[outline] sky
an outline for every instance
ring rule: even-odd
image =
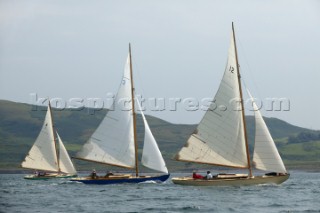
[[[153,115],[173,123],[181,123],[194,124],[199,122],[204,114],[203,110],[190,110],[187,100],[195,100],[200,103],[209,98],[213,98],[219,86],[226,64],[231,32],[231,23],[234,22],[243,84],[249,88],[253,96],[263,101],[262,114],[268,117],[276,117],[298,126],[320,130],[320,67],[320,1],[310,0],[231,1],[195,0],[130,1],[74,0],[0,0],[0,99],[32,104],[40,104],[42,99],[48,97],[56,100],[58,104],[69,106],[76,100],[83,99],[86,106],[93,104],[98,108],[102,104],[98,100],[106,101],[110,95],[116,93],[121,80],[130,42],[132,46],[133,69],[136,92],[146,99],[146,114]],[[269,100],[273,98],[286,100],[285,105],[281,110],[271,109]],[[173,108],[171,100],[182,100],[176,103],[177,109]],[[160,104],[160,108],[153,107],[155,98]],[[165,103],[165,109],[161,108],[162,99]]]

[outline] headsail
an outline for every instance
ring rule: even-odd
[[[156,141],[151,131],[147,121],[141,108],[139,101],[137,101],[138,108],[142,116],[145,128],[144,144],[143,148],[142,157],[141,161],[143,165],[151,169],[159,171],[164,173],[168,173],[168,170],[166,166],[165,162],[159,149]]]
[[[246,152],[244,133],[243,119],[241,110],[237,66],[235,52],[234,35],[232,32],[231,42],[228,54],[228,59],[224,74],[218,90],[216,94],[213,102],[199,124],[195,132],[191,135],[186,144],[176,156],[177,160],[210,164],[241,168],[248,168],[248,164]]]
[[[123,167],[130,168],[134,168],[135,164],[135,158],[133,134],[133,122],[131,104],[130,105],[132,99],[131,94],[130,67],[130,58],[128,54],[123,77],[118,92],[111,110],[108,111],[105,117],[96,130],[77,155],[77,158]]]
[[[255,143],[253,157],[253,163],[256,168],[261,170],[282,173],[287,173],[285,167],[276,147],[274,142],[261,114],[253,98],[248,90],[247,91],[251,99],[255,117]]]
[[[54,138],[53,125],[51,115],[51,109],[49,104],[45,118],[44,124],[34,144],[23,162],[21,166],[24,168],[58,172],[58,167],[56,150]]]
[[[64,173],[71,174],[77,174],[77,172],[72,162],[64,145],[58,133],[57,134],[56,132],[59,145],[59,161],[60,171]]]

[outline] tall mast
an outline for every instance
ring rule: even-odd
[[[239,67],[238,59],[236,41],[235,36],[234,25],[232,21],[232,26],[233,36],[235,51],[236,67],[237,71],[239,88],[240,96],[241,109],[243,121],[244,131],[245,141],[247,158],[249,173],[249,177],[252,177],[252,170],[250,160],[250,156],[248,142],[247,132],[246,127],[246,123],[244,110],[243,97],[242,92],[241,79]]]
[[[57,160],[58,168],[58,173],[60,173],[61,172],[59,158],[58,151],[57,142],[56,142],[57,140],[55,136],[54,128],[53,125],[54,127],[52,112],[51,107],[50,100],[48,97],[48,103],[49,101],[48,107],[50,108],[48,108],[50,111],[50,117],[52,125],[52,127],[51,125],[53,135],[55,148]]]
[[[137,139],[136,116],[135,110],[134,87],[133,82],[132,65],[131,49],[131,45],[129,42],[129,49],[130,65],[130,69],[131,87],[131,93],[132,101],[131,99],[132,105],[133,123],[133,133],[134,137],[135,155],[135,167],[136,177],[138,177],[138,150]]]

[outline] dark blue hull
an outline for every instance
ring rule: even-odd
[[[166,175],[155,176],[149,177],[151,176],[147,176],[131,177],[118,179],[106,178],[90,179],[92,178],[74,178],[70,180],[80,182],[87,184],[113,184],[132,183],[140,183],[148,181],[163,182],[167,180],[169,178],[170,174],[166,174]]]

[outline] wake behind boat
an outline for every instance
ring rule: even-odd
[[[209,179],[199,179],[191,177],[176,177],[172,178],[173,183],[184,185],[209,186],[232,185],[252,185],[269,183],[280,184],[290,178],[288,174],[269,131],[257,106],[249,92],[255,116],[255,144],[253,156],[253,165],[260,170],[271,172],[265,175],[259,176],[253,176],[252,172],[252,168],[248,144],[241,83],[234,29],[232,22],[232,29],[231,44],[229,49],[227,65],[221,82],[212,104],[205,114],[194,133],[190,136],[186,144],[176,156],[176,160],[181,161],[244,169],[248,169],[248,174],[221,174]]]
[[[143,119],[145,130],[144,143],[141,162],[145,166],[153,170],[161,172],[166,174],[155,176],[143,176],[139,175],[138,164],[138,149],[136,123],[135,103],[132,71],[131,48],[129,44],[129,51],[122,80],[116,97],[113,104],[113,110],[109,110],[97,129],[85,144],[75,158],[77,159],[110,165],[130,169],[135,169],[135,175],[127,174],[107,175],[103,177],[99,177],[94,173],[88,177],[74,178],[70,181],[76,181],[88,184],[104,184],[127,183],[136,183],[150,181],[162,182],[168,179],[169,175],[163,158],[139,103],[137,104]],[[124,105],[130,103],[130,107]]]
[[[76,177],[77,173],[72,162],[64,145],[60,137],[56,131],[55,135],[54,129],[50,101],[49,103],[44,123],[42,128],[34,144],[25,159],[21,165],[24,168],[36,170],[33,175],[28,175],[23,178],[33,180],[41,180],[55,178],[65,178]]]

